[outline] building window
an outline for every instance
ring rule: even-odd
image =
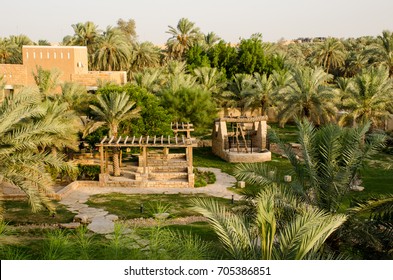
[[[51,53],[47,52],[47,59],[50,59],[50,54]]]
[[[70,53],[68,51],[67,57],[68,55],[68,59],[70,59]]]
[[[56,56],[56,52],[54,52],[54,59],[56,59],[57,55]]]
[[[43,57],[43,53],[41,51],[40,53],[40,59],[44,58]]]
[[[26,59],[29,59],[29,54],[30,53],[26,52]]]
[[[36,59],[36,54],[37,53],[33,52],[33,58]]]

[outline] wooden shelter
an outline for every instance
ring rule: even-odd
[[[197,146],[195,138],[191,138],[190,133],[193,129],[191,124],[181,124],[175,123],[171,125],[174,132],[175,136],[142,136],[138,137],[134,136],[106,137],[98,144],[100,155],[100,167],[101,171],[100,178],[100,182],[103,186],[114,185],[129,186],[152,187],[194,187],[193,160],[193,147]],[[120,151],[120,159],[121,177],[115,177],[110,175],[113,164],[111,166],[110,155],[115,149]],[[124,155],[123,151],[131,150],[131,148],[139,148],[140,153],[136,155],[138,161],[122,163],[122,159]],[[170,149],[184,149],[185,153],[170,153]]]

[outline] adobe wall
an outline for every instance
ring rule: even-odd
[[[126,84],[127,80],[127,76],[125,71],[118,71],[114,72],[106,71],[89,71],[88,73],[78,74],[72,74],[70,77],[70,81],[86,86],[96,86],[98,80],[102,81],[111,82],[121,85],[122,85]]]
[[[0,64],[0,74],[3,78],[3,82],[7,85],[25,85],[26,83],[27,75],[27,71],[25,66],[20,64]]]

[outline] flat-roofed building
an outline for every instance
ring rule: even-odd
[[[32,86],[36,84],[33,73],[37,73],[37,68],[40,67],[45,70],[57,69],[60,73],[60,82],[75,82],[85,86],[89,89],[96,89],[99,80],[105,82],[112,82],[121,85],[127,83],[127,76],[126,71],[89,71],[88,66],[88,59],[87,48],[84,46],[22,46],[22,52],[23,64],[0,64],[0,76],[4,77],[1,81],[5,84],[4,91],[11,91],[18,87],[27,86]]]

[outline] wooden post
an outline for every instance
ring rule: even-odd
[[[100,173],[103,173],[101,174],[105,173],[104,157],[104,148],[102,144],[99,146],[100,158]]]
[[[109,174],[107,173],[109,173],[108,164],[108,151],[106,148],[104,153],[105,163],[105,173]]]
[[[119,160],[119,167],[122,167],[122,150],[120,147]]]
[[[147,148],[144,144],[143,149],[143,173],[146,174],[147,172]]]

